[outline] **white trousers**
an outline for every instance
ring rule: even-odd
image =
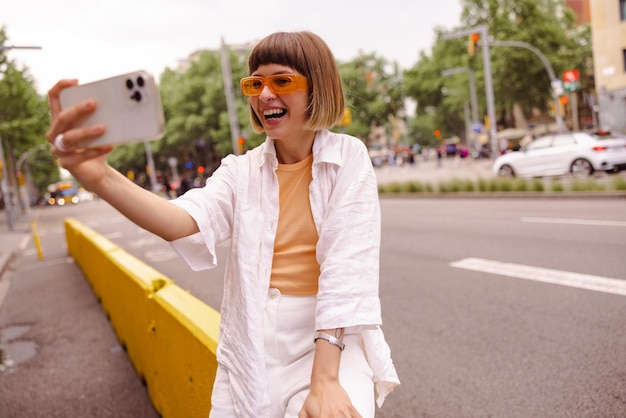
[[[271,418],[296,418],[309,392],[315,345],[313,341],[313,335],[315,331],[315,314],[316,296],[284,296],[276,289],[269,289],[264,320],[265,349],[268,390],[271,406]],[[344,338],[345,348],[341,356],[339,375],[340,383],[346,391],[355,407],[364,418],[373,418],[375,414],[373,375],[365,355],[361,334],[346,334]],[[230,390],[227,371],[218,365],[212,398],[211,418],[238,418],[235,412]]]

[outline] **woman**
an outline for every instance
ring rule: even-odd
[[[78,119],[94,110],[95,104],[91,100],[61,111],[58,99],[60,90],[77,82],[62,80],[49,91],[52,125],[47,135],[62,166],[69,170],[84,186],[106,200],[132,221],[169,241],[194,270],[215,267],[215,244],[231,239],[231,247],[226,269],[217,359],[219,364],[213,391],[211,417],[374,417],[376,387],[379,407],[387,394],[399,383],[382,331],[378,287],[380,232],[380,213],[375,175],[364,144],[356,138],[328,131],[344,114],[344,97],[334,57],[324,41],[310,32],[274,33],[258,43],[249,56],[249,76],[241,80],[242,91],[249,99],[252,128],[267,135],[266,142],[242,156],[228,155],[202,188],[192,190],[169,202],[135,185],[105,162],[111,147],[87,148],[89,140],[103,134],[105,127],[98,125],[83,130],[71,128]]]

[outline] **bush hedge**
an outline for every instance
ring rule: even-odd
[[[497,177],[487,179],[481,178],[476,181],[455,178],[434,184],[426,183],[420,181],[396,182],[378,186],[379,193],[385,193],[398,194],[402,193],[433,194],[479,193],[547,193],[582,192],[597,192],[626,191],[626,178],[617,176],[609,182],[603,183],[594,178],[580,180],[574,179],[566,181],[557,177],[552,180],[512,178],[514,179]]]

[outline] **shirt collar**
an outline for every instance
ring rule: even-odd
[[[342,165],[341,156],[341,143],[336,136],[336,134],[328,130],[325,129],[317,131],[313,145],[313,156],[314,160],[313,164],[322,163],[329,163],[338,165]],[[274,169],[278,166],[278,161],[276,156],[276,152],[273,138],[267,137],[263,146],[263,157],[260,162],[260,166],[263,166],[266,162],[271,164]]]

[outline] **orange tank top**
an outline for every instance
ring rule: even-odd
[[[316,248],[318,237],[311,210],[309,198],[309,186],[312,179],[312,170],[313,154],[296,164],[278,164],[277,173],[279,185],[279,214],[274,249],[270,287],[279,289],[283,294],[292,295],[312,295],[317,293],[320,268],[316,258]]]

